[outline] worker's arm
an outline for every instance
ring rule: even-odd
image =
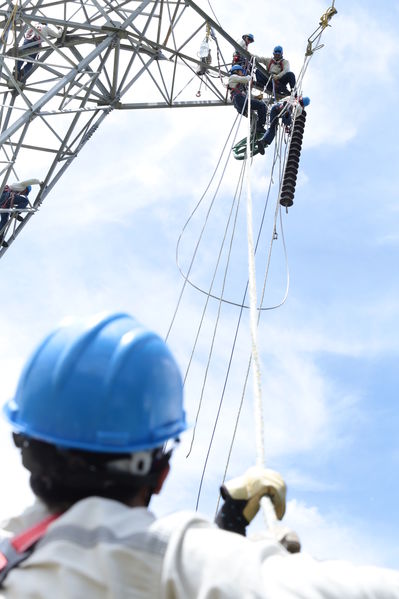
[[[266,69],[268,69],[269,64],[271,60],[271,57],[267,57],[263,56],[254,55],[256,61],[266,66]]]
[[[40,185],[40,180],[35,178],[14,182],[9,186],[12,191],[21,191],[25,190],[28,185],[36,185],[34,184]]]
[[[233,89],[236,85],[241,84],[246,84],[251,80],[251,76],[249,75],[242,76],[232,74],[229,78],[229,87]]]
[[[52,38],[50,37],[60,38],[62,34],[62,28],[54,28],[50,26],[46,25],[43,25],[41,29],[41,35],[45,38]]]

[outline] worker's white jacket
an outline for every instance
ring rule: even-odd
[[[284,98],[280,101],[278,103],[282,108],[286,107],[286,109],[291,111],[291,116],[296,119],[302,114],[304,109],[303,108],[300,103],[298,99],[292,96],[286,96],[288,97]]]
[[[296,598],[309,599],[399,599],[399,573],[386,569],[356,567],[344,562],[318,562],[303,554],[290,555],[276,541],[269,539],[251,541],[239,535],[221,530],[198,514],[181,512],[157,520],[146,508],[129,508],[115,501],[94,497],[79,502],[52,524],[30,558],[9,573],[0,592],[0,598],[25,599],[64,599],[159,598],[244,599],[257,598],[290,599]],[[37,504],[34,508],[8,523],[8,531],[14,533],[33,525],[47,515],[43,505]]]
[[[279,80],[282,76],[290,71],[290,66],[288,60],[282,58],[280,61],[276,62],[273,57],[255,56],[257,61],[265,66],[268,73],[275,76]]]

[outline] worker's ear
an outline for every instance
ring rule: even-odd
[[[155,494],[159,494],[166,478],[169,473],[170,469],[170,465],[168,463],[161,472],[159,475],[158,482],[153,492]]]

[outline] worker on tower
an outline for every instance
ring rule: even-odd
[[[248,58],[240,53],[239,51],[236,51],[233,56],[233,65],[238,64],[242,66],[245,71],[248,66]],[[248,34],[244,34],[241,39],[238,43],[243,49],[249,52],[248,48],[249,44],[254,43],[254,35],[250,33]]]
[[[25,33],[24,40],[21,50],[33,50],[27,57],[28,61],[25,59],[17,61],[15,72],[14,74],[16,79],[21,82],[26,81],[35,65],[34,61],[35,61],[38,55],[38,51],[44,39],[53,37],[59,39],[62,34],[62,28],[53,28],[46,24],[36,23],[33,26],[29,27]]]
[[[230,96],[234,106],[239,113],[247,117],[248,85],[251,80],[251,75],[246,75],[242,66],[237,64],[232,66],[229,79],[228,86],[230,92]],[[251,97],[251,110],[255,110],[257,112],[258,118],[256,129],[257,133],[265,133],[266,111],[266,105],[261,101]]]
[[[0,197],[0,209],[9,209],[18,208],[22,209],[26,208],[29,202],[28,196],[31,190],[33,185],[37,184],[39,185],[42,183],[37,179],[33,178],[27,180],[14,182],[14,183],[5,186],[3,192]],[[10,217],[10,212],[2,212],[0,215],[0,248],[3,244],[6,248],[8,244],[4,240],[4,229]],[[21,213],[16,213],[16,219],[22,221],[23,217]]]
[[[283,58],[283,47],[279,45],[274,48],[272,57],[255,56],[257,61],[265,66],[267,73],[267,77],[257,68],[255,73],[256,79],[256,85],[260,88],[266,88],[266,91],[273,92],[273,83],[276,94],[285,95],[289,95],[290,91],[286,88],[288,84],[292,93],[295,86],[296,80],[294,73],[290,71],[289,61]]]
[[[270,534],[252,541],[244,536],[246,527],[258,510],[261,497],[270,496],[278,518],[282,518],[285,510],[285,484],[278,473],[258,467],[251,468],[245,475],[227,483],[221,489],[224,504],[217,520],[222,529],[197,513],[179,512],[157,519],[148,509],[152,494],[160,492],[168,472],[174,441],[187,428],[182,399],[182,380],[177,364],[163,340],[126,314],[119,313],[92,319],[88,322],[73,322],[55,330],[38,346],[23,371],[14,397],[5,406],[5,414],[14,429],[14,441],[21,451],[23,464],[30,472],[30,484],[38,499],[32,507],[6,525],[0,543],[0,565],[2,588],[7,599],[30,597],[53,598],[59,588],[63,598],[105,599],[133,597],[144,599],[188,599],[211,597],[222,599],[311,597],[315,599],[399,599],[399,572],[380,568],[357,567],[345,562],[320,562],[298,552],[291,554]]]
[[[243,48],[248,51],[248,46],[255,41],[254,36],[252,33],[247,33],[249,34],[244,34],[243,33],[242,38],[239,42],[239,43],[241,46]]]
[[[290,96],[273,105],[270,112],[270,124],[268,129],[262,138],[257,143],[261,154],[264,154],[264,149],[270,145],[274,139],[279,121],[280,118],[287,131],[291,128],[292,121],[301,115],[305,107],[310,104],[310,98],[300,96],[299,98]]]

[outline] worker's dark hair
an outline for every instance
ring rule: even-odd
[[[152,449],[151,456],[152,462],[149,471],[143,475],[130,473],[113,467],[112,462],[131,458],[131,454],[97,453],[80,450],[67,450],[45,442],[33,439],[24,435],[13,433],[14,444],[21,449],[23,465],[31,472],[30,485],[34,494],[38,497],[52,510],[65,509],[80,500],[92,496],[98,496],[117,500],[123,503],[129,503],[141,488],[148,487],[148,502],[157,486],[160,474],[168,464],[171,452],[165,453],[162,448]]]

